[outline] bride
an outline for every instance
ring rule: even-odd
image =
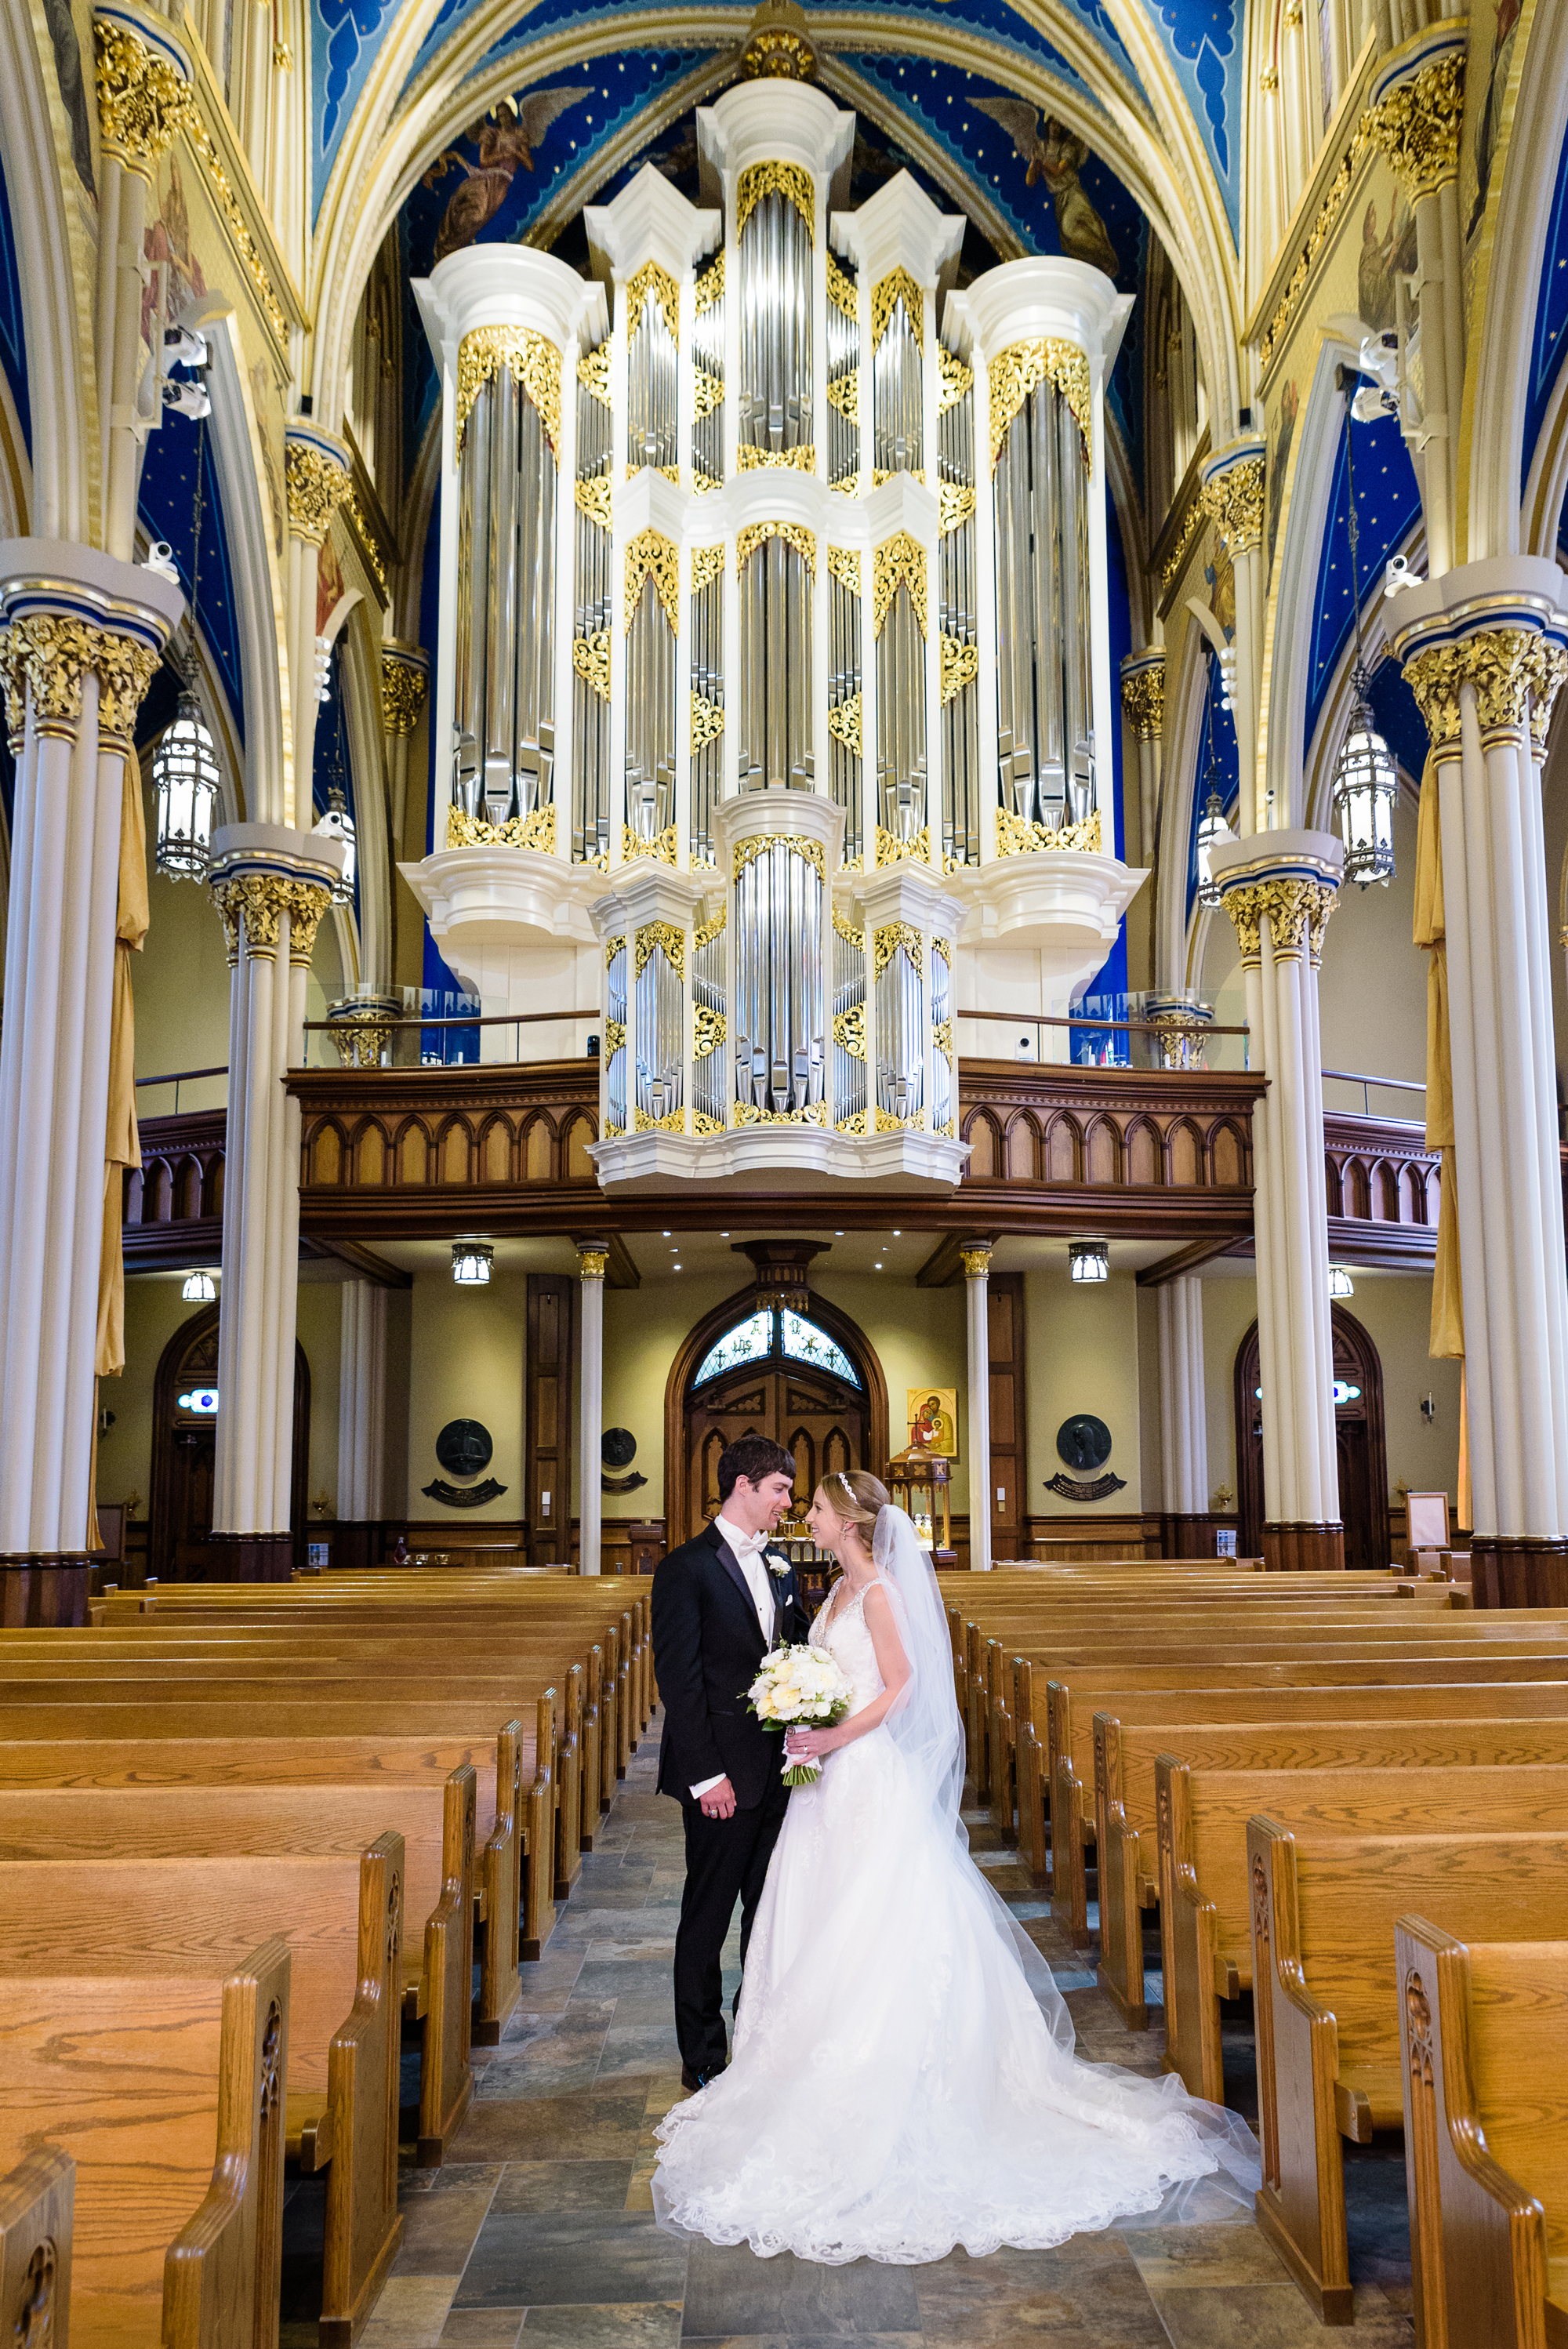
[[[1191,2098],[1174,2075],[1157,2081],[1074,2058],[1071,2019],[1044,1962],[970,1857],[959,1813],[965,1757],[943,1599],[910,1521],[866,1472],[832,1475],[818,1491],[809,1517],[818,1545],[836,1555],[843,1571],[810,1631],[853,1684],[852,1711],[834,1727],[787,1733],[788,1758],[827,1757],[819,1780],[792,1793],[755,1920],[728,2068],[665,2119],[652,2195],[661,2226],[769,2256],[785,2250],[817,2262],[936,2261],[960,2244],[974,2256],[1007,2245],[1034,2250],[1157,2208],[1186,2183],[1222,2170],[1249,2200],[1259,2181],[1256,2144],[1237,2116]]]

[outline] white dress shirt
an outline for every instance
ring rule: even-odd
[[[716,1530],[733,1554],[743,1573],[755,1605],[765,1643],[771,1644],[775,1609],[770,1576],[762,1557],[769,1538],[766,1533],[752,1535],[741,1531],[721,1514],[714,1520]],[[690,1786],[692,1799],[698,1799],[722,1782],[723,1774]]]

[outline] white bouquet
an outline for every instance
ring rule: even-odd
[[[827,1650],[804,1644],[786,1644],[769,1652],[745,1697],[748,1705],[765,1727],[786,1730],[793,1726],[829,1727],[846,1717],[851,1708],[854,1688]],[[782,1774],[784,1783],[792,1787],[814,1784],[820,1775],[820,1761],[786,1762]]]

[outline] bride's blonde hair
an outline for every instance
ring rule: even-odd
[[[834,1515],[861,1532],[869,1547],[880,1509],[890,1505],[890,1496],[884,1485],[866,1470],[834,1471],[823,1479],[819,1488]]]

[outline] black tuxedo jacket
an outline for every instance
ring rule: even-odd
[[[666,1555],[655,1570],[651,1595],[655,1673],[665,1714],[658,1790],[689,1802],[691,1785],[727,1775],[741,1810],[760,1806],[781,1768],[780,1733],[764,1729],[744,1700],[767,1648],[755,1603],[739,1564],[711,1523],[693,1538]],[[793,1576],[776,1577],[769,1573],[776,1601],[774,1645],[804,1641],[810,1626]]]

